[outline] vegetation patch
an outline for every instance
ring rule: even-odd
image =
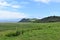
[[[15,32],[9,33],[4,36],[10,37],[13,37],[18,36],[22,34],[22,32],[17,31]]]
[[[0,31],[1,29],[0,34],[0,40],[60,40],[60,22],[48,23],[26,23],[22,22],[24,23],[1,23],[0,26]]]
[[[32,18],[24,18],[19,21],[20,22],[28,22],[39,23],[45,23],[56,22],[60,22],[60,16],[50,16],[40,19],[34,18],[30,19]]]

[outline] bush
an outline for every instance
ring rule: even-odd
[[[8,37],[13,37],[18,36],[23,33],[20,32],[18,31],[11,33],[4,35]]]

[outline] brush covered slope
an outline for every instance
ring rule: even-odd
[[[60,16],[48,16],[50,17],[46,17],[40,20],[40,22],[60,22]]]
[[[49,16],[41,19],[35,19],[37,18],[33,19],[35,18],[31,19],[27,18],[28,19],[24,18],[18,22],[30,22],[41,23],[53,22],[60,22],[60,16]]]

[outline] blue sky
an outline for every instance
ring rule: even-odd
[[[17,20],[18,22],[18,19],[23,18],[43,18],[48,16],[52,16],[57,15],[55,16],[60,16],[60,0],[0,0],[0,20]]]

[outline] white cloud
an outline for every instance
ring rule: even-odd
[[[22,6],[17,5],[13,5],[10,7],[15,8],[22,8]]]
[[[6,2],[8,1],[2,0],[3,1],[0,0],[0,6],[4,7],[8,7],[17,8],[21,8],[23,6],[15,4],[11,3]]]
[[[60,2],[60,0],[50,0],[50,2],[58,2],[56,3]]]
[[[36,2],[48,3],[53,2],[57,2],[58,3],[59,2],[60,4],[60,0],[32,0]]]
[[[0,6],[10,6],[10,4],[8,4],[8,3],[4,1],[0,1]]]
[[[8,11],[0,10],[0,19],[13,19],[20,18],[24,18],[28,16],[23,13],[14,12]]]
[[[33,0],[36,2],[40,2],[47,3],[51,0]]]

